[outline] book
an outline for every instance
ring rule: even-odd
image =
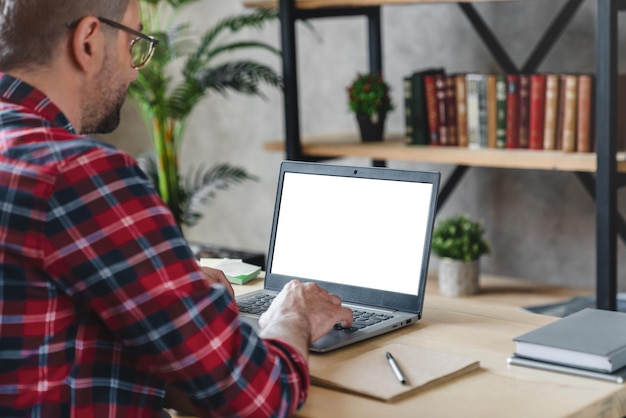
[[[506,140],[507,106],[506,99],[507,101],[506,76],[502,74],[496,75],[496,106],[497,110],[496,121],[496,148],[506,148]]]
[[[488,74],[486,77],[487,119],[487,148],[496,148],[497,136],[497,103],[496,98],[497,94],[496,89],[496,74]]]
[[[556,321],[514,338],[515,344],[515,355],[535,360],[588,370],[611,373],[626,366],[626,313],[587,308],[567,316]]]
[[[574,367],[570,367],[557,364],[544,362],[525,358],[513,355],[507,359],[507,363],[511,365],[520,366],[568,374],[578,376],[586,377],[622,384],[624,383],[626,376],[626,367],[618,370],[612,373],[606,373],[589,370],[581,369]]]
[[[561,150],[565,152],[576,152],[576,130],[578,79],[578,75],[571,74],[561,75],[561,84],[563,92],[562,111],[562,129],[560,133],[560,140]]]
[[[506,74],[507,86],[507,114],[506,137],[506,148],[511,149],[519,148],[519,75],[515,74]]]
[[[325,367],[311,367],[311,380],[312,384],[338,390],[388,402],[392,402],[401,399],[463,375],[480,368],[478,361],[471,358],[454,354],[429,350],[404,344],[393,343],[383,346],[346,360],[340,362],[329,364]],[[406,384],[401,384],[394,374],[386,358],[387,351],[392,354],[407,380]]]
[[[518,119],[519,125],[518,148],[529,148],[529,128],[530,94],[530,75],[526,74],[519,74],[519,107],[518,109],[519,115]]]
[[[463,74],[456,74],[455,79],[456,88],[455,91],[456,95],[457,111],[457,145],[460,147],[467,147],[468,143],[467,122],[466,90],[466,76]]]
[[[429,74],[424,76],[424,86],[426,97],[426,105],[430,145],[440,145],[439,130],[439,120],[437,98],[435,79],[435,75]]]
[[[593,76],[589,74],[580,74],[578,81],[576,131],[576,152],[587,153],[594,151],[594,142],[592,138],[594,137],[593,128],[593,120],[594,106],[593,108],[594,81]]]
[[[557,125],[559,89],[559,76],[556,74],[548,74],[546,77],[545,115],[544,120],[544,136],[543,134],[544,141],[543,148],[546,150],[555,150],[556,148]]]
[[[479,95],[481,75],[479,74],[466,74],[466,93],[467,123],[468,143],[468,147],[472,149],[477,149],[481,147],[480,117],[479,114]]]
[[[404,105],[405,115],[405,139],[408,144],[412,144],[414,140],[413,132],[414,132],[413,122],[414,114],[413,116],[414,109],[412,91],[412,83],[411,76],[403,78]]]
[[[450,145],[448,116],[447,105],[447,91],[446,76],[443,74],[437,74],[435,77],[435,86],[437,109],[438,120],[439,144],[442,145]]]
[[[456,77],[453,75],[448,75],[445,77],[446,83],[446,106],[448,129],[449,141],[448,145],[452,145],[456,146],[458,142],[457,135],[457,121],[456,98],[456,85],[455,81]]]
[[[535,150],[541,150],[544,146],[544,141],[543,137],[544,133],[545,113],[546,76],[545,74],[532,74],[530,78],[530,98],[529,121],[529,148]]]
[[[479,138],[480,148],[488,148],[488,117],[487,94],[487,74],[479,74],[478,93],[478,104],[479,126]]]
[[[416,71],[409,76],[404,78],[406,119],[406,136],[409,144],[426,145],[430,143],[426,95],[425,91],[424,78],[426,74],[436,74],[444,72],[443,68],[429,68]]]

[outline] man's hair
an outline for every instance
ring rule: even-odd
[[[85,16],[95,16],[104,17],[118,21],[124,16],[130,0],[0,0],[0,71],[4,72],[16,69],[31,69],[43,66],[49,63],[62,39],[67,35],[71,29],[67,27],[67,23],[75,21]]]

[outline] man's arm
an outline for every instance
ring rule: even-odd
[[[321,331],[321,316],[309,325],[313,328],[293,342],[284,330],[292,320],[266,319],[267,332],[277,326],[271,339],[263,340],[247,325],[240,322],[237,307],[227,287],[219,284],[211,285],[198,265],[167,208],[130,157],[107,150],[93,149],[65,165],[50,199],[44,246],[46,271],[87,315],[97,315],[106,326],[106,332],[93,335],[115,335],[119,342],[106,352],[111,371],[136,369],[146,371],[169,382],[187,394],[199,415],[288,415],[305,400],[308,387],[308,367],[304,356],[306,343]],[[285,298],[283,312],[292,303],[302,315],[309,308],[306,303],[294,303],[302,298]],[[134,386],[133,375],[126,372],[127,386],[142,391],[141,386]],[[328,330],[337,318],[325,317]]]
[[[324,335],[339,321],[347,327],[352,325],[352,312],[347,308],[342,307],[340,298],[335,295],[329,293],[315,284],[311,283],[304,284],[297,281],[291,281],[279,294],[268,311],[263,315],[260,322],[263,329],[260,334],[263,338],[280,340],[292,346],[306,357],[310,343]],[[193,404],[185,393],[170,384],[166,390],[165,407],[173,409],[187,414],[194,414]],[[205,273],[210,282],[221,283],[226,279],[222,271],[204,268]]]

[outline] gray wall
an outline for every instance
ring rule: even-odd
[[[441,215],[463,213],[484,221],[494,253],[482,260],[482,271],[538,281],[593,287],[595,274],[595,212],[592,200],[572,173],[502,169],[472,168],[442,210]],[[283,137],[282,95],[266,88],[266,99],[232,95],[212,95],[198,107],[190,122],[183,147],[182,166],[228,162],[245,167],[260,178],[219,195],[207,208],[205,218],[199,225],[185,232],[189,239],[264,252],[267,248],[278,168],[282,154],[265,151],[262,146],[266,141]],[[456,3],[383,7],[383,41],[385,78],[391,83],[397,108],[388,119],[387,131],[402,132],[402,77],[417,69],[436,65],[445,67],[448,72],[500,71]],[[354,116],[347,111],[345,88],[357,72],[367,70],[365,18],[314,19],[312,29],[300,24],[297,29],[302,125],[303,133],[323,133],[355,129]],[[476,8],[498,36],[514,61],[521,66],[564,1],[536,1],[476,4]],[[594,70],[595,1],[587,0],[538,71],[585,72]],[[244,11],[241,2],[232,0],[208,0],[197,4],[181,16],[199,31],[223,17]],[[134,153],[151,146],[132,103],[125,106],[123,125],[108,140]],[[440,170],[445,180],[452,166],[391,162],[390,167]],[[252,35],[279,46],[278,23]],[[626,289],[623,245],[619,242],[619,289]],[[253,57],[281,68],[278,59],[256,52]],[[368,166],[369,160],[343,159],[335,162]],[[433,258],[431,267],[437,269],[437,261]]]

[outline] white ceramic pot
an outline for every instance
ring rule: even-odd
[[[439,290],[442,295],[452,297],[472,295],[479,293],[479,260],[467,262],[446,258],[440,259],[438,276]]]

